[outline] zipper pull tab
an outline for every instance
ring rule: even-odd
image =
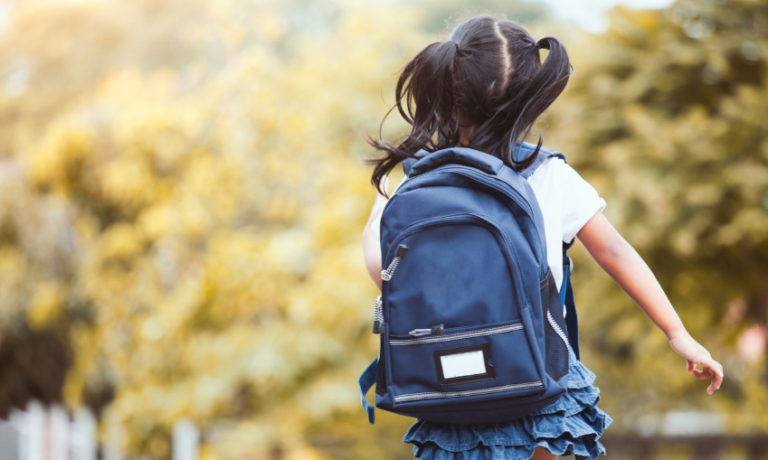
[[[444,326],[442,323],[428,328],[420,328],[409,331],[409,335],[414,337],[418,337],[430,335],[442,335],[444,330]]]
[[[408,250],[408,246],[404,244],[400,244],[396,252],[395,256],[387,268],[387,269],[381,271],[381,277],[382,281],[387,281],[391,280],[398,265],[402,257],[406,254]]]
[[[419,337],[429,335],[431,334],[431,329],[421,328],[418,329],[410,330],[409,335],[410,335],[414,337]]]

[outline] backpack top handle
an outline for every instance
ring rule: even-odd
[[[426,154],[411,165],[409,176],[417,175],[448,163],[457,164],[463,164],[474,167],[487,173],[495,176],[504,166],[503,162],[498,158],[490,154],[466,147],[451,147]]]

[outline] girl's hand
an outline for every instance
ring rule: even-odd
[[[707,393],[711,395],[721,386],[724,377],[724,373],[722,365],[711,357],[709,351],[692,338],[689,333],[685,331],[669,338],[669,344],[674,351],[687,360],[687,371],[693,374],[697,379],[702,380],[713,378],[707,389]]]

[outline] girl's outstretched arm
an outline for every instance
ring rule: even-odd
[[[713,378],[706,392],[710,395],[719,388],[724,376],[723,367],[711,357],[710,353],[690,336],[656,278],[646,263],[630,244],[621,236],[602,213],[597,213],[582,227],[577,236],[600,266],[610,275],[645,312],[650,318],[666,335],[672,349],[687,360],[687,370],[701,380]]]

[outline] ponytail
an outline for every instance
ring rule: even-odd
[[[496,151],[498,156],[508,165],[517,170],[522,170],[534,161],[543,142],[540,136],[534,151],[527,158],[519,158],[519,144],[527,138],[536,120],[564,90],[572,69],[567,53],[563,45],[553,37],[545,37],[535,42],[531,39],[521,52],[516,50],[520,58],[529,53],[528,59],[538,63],[538,54],[540,49],[548,49],[549,53],[543,63],[531,72],[530,76],[524,76],[509,84],[505,95],[506,100],[498,109],[496,113],[479,128],[475,138],[490,150]],[[523,73],[526,69],[520,68],[516,73]],[[523,63],[526,59],[518,59],[517,62]]]
[[[379,188],[380,179],[401,161],[411,156],[420,149],[432,150],[458,142],[458,117],[454,110],[453,83],[454,68],[459,49],[458,43],[450,41],[432,43],[426,47],[406,65],[399,78],[395,90],[396,102],[395,106],[405,121],[411,125],[411,131],[405,139],[396,146],[384,141],[379,141],[367,136],[367,142],[374,147],[386,152],[386,156],[379,159],[364,160],[367,163],[376,163],[371,182],[386,197],[386,191]],[[381,140],[381,131],[382,122],[378,132]],[[435,133],[438,137],[435,143]]]
[[[520,130],[525,129],[524,133],[518,138],[519,131],[511,130],[507,145],[511,146],[508,154],[513,161],[517,161],[513,149],[517,142],[526,138],[530,131],[534,122],[554,101],[563,91],[569,79],[572,68],[565,48],[555,37],[545,37],[536,42],[537,50],[542,49],[549,50],[547,57],[531,82],[531,86],[535,90],[528,100],[515,123]],[[535,154],[537,154],[542,141],[540,136]]]

